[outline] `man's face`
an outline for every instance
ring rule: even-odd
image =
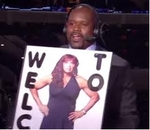
[[[93,35],[93,31],[95,24],[95,15],[93,11],[93,10],[90,9],[86,7],[82,6],[81,7],[77,7],[77,8],[72,10],[70,14],[67,22],[66,25],[67,30],[66,33],[68,41],[71,47],[77,49],[85,49],[92,44],[92,41],[88,41],[84,39],[87,37],[92,37]]]

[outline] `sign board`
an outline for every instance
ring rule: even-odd
[[[74,111],[80,112],[81,117],[76,119],[72,124],[74,129],[100,129],[102,124],[103,115],[107,90],[107,84],[108,86],[110,68],[111,66],[112,52],[98,51],[93,51],[73,49],[61,48],[47,47],[31,46],[27,46],[25,53],[25,56],[21,75],[16,106],[15,114],[13,122],[13,129],[23,129],[21,128],[30,129],[40,129],[42,121],[45,116],[39,107],[37,101],[31,92],[35,87],[35,83],[47,75],[51,75],[58,62],[63,57],[67,55],[75,56],[78,61],[77,72],[78,73],[74,76],[76,80],[72,81],[68,80],[68,82],[72,82],[73,85],[69,85],[64,88],[60,87],[61,91],[56,91],[54,90],[59,88],[51,84],[53,78],[50,76],[51,79],[49,84],[37,90],[38,97],[42,104],[48,106],[49,114],[45,117],[49,117],[53,116],[52,121],[49,121],[49,124],[53,123],[54,129],[58,129],[71,128],[66,125],[66,127],[62,122],[68,118],[70,113],[70,111],[66,118],[64,114],[69,109],[66,104],[70,101],[75,100],[74,105],[71,105],[74,107]],[[80,78],[87,82],[87,84],[81,85],[83,87],[80,87]],[[79,93],[75,99],[71,96],[75,91],[79,91]],[[55,101],[50,106],[48,101],[52,100],[50,97],[51,95]],[[97,98],[95,103],[93,103],[94,100],[94,94],[98,94]],[[59,97],[58,103],[54,98],[58,98]],[[59,107],[54,107],[55,109],[51,108],[54,105]],[[66,72],[72,70],[67,68]],[[91,107],[90,109],[84,110],[86,108]],[[93,95],[89,93],[93,92]],[[63,95],[61,99],[60,95]],[[59,74],[62,72],[60,70]],[[87,105],[88,103],[91,105]],[[67,96],[64,95],[67,94]]]

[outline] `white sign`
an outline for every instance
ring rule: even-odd
[[[71,127],[75,129],[100,129],[102,124],[103,115],[106,95],[112,56],[112,52],[98,51],[92,51],[73,49],[59,48],[47,47],[31,46],[27,46],[25,54],[24,64],[23,65],[20,83],[18,93],[15,115],[13,123],[13,129],[40,129],[43,121],[47,122],[45,128],[62,129],[70,129]],[[63,64],[59,63],[63,58],[63,62],[66,57],[67,57],[65,70],[63,70],[64,75],[69,75],[72,71],[71,65],[78,63],[77,70],[77,74],[74,74],[74,79],[69,80],[68,76],[64,81],[65,85],[61,87],[55,86],[54,83],[52,85],[54,74],[54,69],[58,68],[58,63],[64,69]],[[45,85],[40,89],[36,89],[34,88],[39,88],[43,85],[40,84],[46,84],[46,80],[36,86],[35,82],[39,80],[48,75],[50,75],[48,79],[49,84]],[[42,108],[39,104],[41,103],[47,107],[49,111]],[[72,114],[71,120],[69,118],[70,113],[76,111],[78,112]],[[70,62],[72,63],[69,67],[69,61],[72,57],[75,58]],[[72,121],[75,117],[81,116],[74,121]],[[35,89],[38,95],[38,96],[32,91]],[[59,77],[62,74],[61,70],[59,70]],[[47,116],[44,115],[45,111],[48,112]],[[57,76],[56,75],[57,80],[62,79]],[[82,84],[82,80],[85,81]],[[71,58],[68,56],[72,56]],[[38,97],[38,101],[36,98]]]

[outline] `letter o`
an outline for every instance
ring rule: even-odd
[[[102,76],[99,74],[93,74],[93,76],[92,74],[88,80],[88,86],[90,90],[94,91],[98,91],[102,88],[104,84],[104,80]],[[99,80],[99,84],[97,86],[93,86],[92,83],[92,82],[95,78]]]

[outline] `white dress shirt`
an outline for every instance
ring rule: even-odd
[[[84,50],[96,50],[96,43],[95,43],[91,45]],[[69,44],[69,48],[72,49],[72,48]]]

